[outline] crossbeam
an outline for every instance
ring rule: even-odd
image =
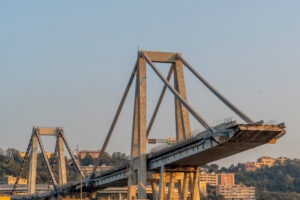
[[[36,127],[37,132],[38,130],[39,135],[52,136],[57,136],[59,134],[59,130],[60,126],[59,128],[47,127]]]
[[[165,52],[149,51],[141,51],[147,54],[147,55],[152,62],[165,63],[175,63],[175,62],[177,58],[177,53],[169,52]]]

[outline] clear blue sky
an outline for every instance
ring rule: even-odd
[[[222,162],[228,163],[255,159],[262,155],[296,157],[300,158],[299,146],[300,136],[298,129],[300,122],[300,77],[300,1],[181,1],[174,1],[5,1],[0,1],[0,137],[0,147],[4,149],[10,147],[25,150],[33,126],[63,126],[73,150],[78,143],[80,149],[98,149],[102,144],[115,112],[135,61],[138,49],[180,52],[208,80],[240,108],[255,120],[274,120],[287,123],[288,133],[275,145],[268,145],[228,158]],[[189,100],[199,112],[211,122],[232,116],[239,119],[227,109],[208,92],[190,74],[186,73]],[[130,96],[108,149],[110,151],[129,152],[132,114],[132,98]],[[161,112],[153,130],[152,137],[162,138],[174,135],[173,97],[168,93]],[[149,112],[151,113],[162,85],[149,69]],[[200,128],[199,124],[193,121],[193,129]],[[166,66],[160,66],[162,71],[166,72]]]

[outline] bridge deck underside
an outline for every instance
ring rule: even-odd
[[[188,157],[170,164],[169,166],[179,167],[196,166],[202,165],[224,158],[259,146],[267,143],[271,141],[272,139],[280,137],[284,134],[285,131],[277,126],[257,126],[259,125],[251,126],[242,126],[238,125],[236,129],[236,133],[228,141],[224,142],[206,150],[202,151],[197,154]]]

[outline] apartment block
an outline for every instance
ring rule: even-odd
[[[234,173],[221,173],[219,176],[219,185],[235,185],[235,177]]]
[[[255,188],[253,187],[249,187],[241,185],[218,185],[216,188],[216,194],[218,195],[222,195],[224,196],[226,200],[255,200]]]
[[[15,184],[15,183],[17,179],[17,177],[11,176],[3,176],[2,180],[1,181],[2,184],[12,185]],[[21,178],[20,178],[18,182],[18,184],[22,185],[26,185],[27,183],[27,179]]]
[[[84,158],[88,155],[89,155],[94,159],[98,158],[99,154],[99,151],[85,150],[81,150],[83,151],[78,151],[77,155],[79,159],[83,159]]]
[[[274,165],[275,163],[275,159],[271,157],[264,156],[260,158],[259,157],[258,161],[261,165],[270,167]]]
[[[202,173],[204,172],[200,173],[199,181],[202,182],[204,182],[208,184],[213,186],[217,186],[218,184],[218,174],[212,173]]]

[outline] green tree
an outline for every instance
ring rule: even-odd
[[[111,157],[111,165],[115,166],[119,166],[126,162],[127,162],[128,158],[128,156],[124,153],[118,152],[114,152]]]
[[[218,172],[219,166],[216,164],[211,164],[209,167],[208,172]]]
[[[83,166],[87,166],[92,165],[94,164],[94,160],[92,156],[88,153],[87,153],[84,158],[80,160],[80,164]]]

